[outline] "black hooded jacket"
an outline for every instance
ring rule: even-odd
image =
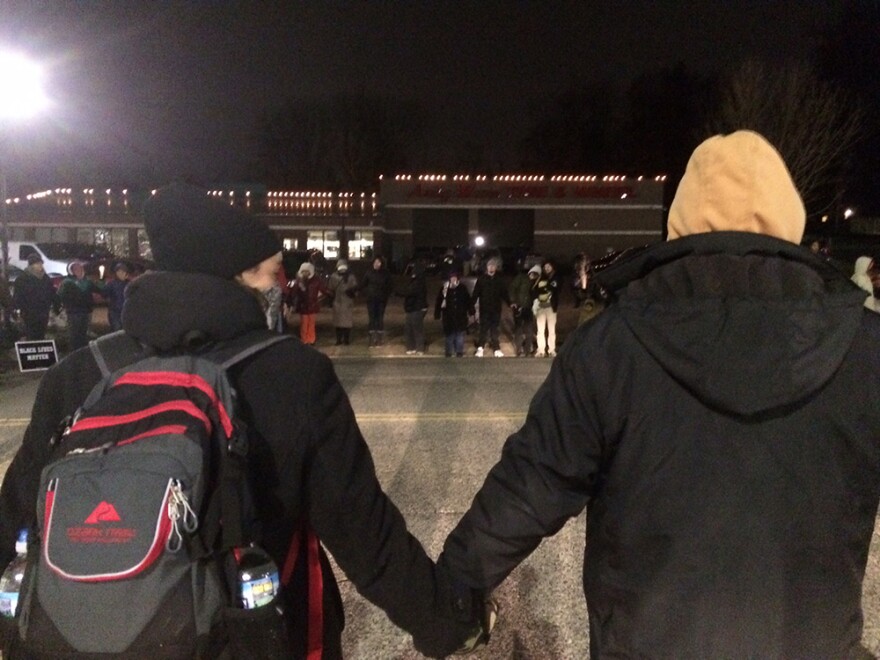
[[[448,540],[439,563],[476,588],[493,588],[540,543],[587,507],[587,535],[583,574],[593,658],[845,658],[858,656],[862,629],[861,588],[880,492],[880,316],[862,309],[863,294],[833,269],[792,243],[754,234],[710,233],[674,240],[646,250],[602,273],[602,284],[613,293],[611,306],[568,338],[546,381],[533,398],[524,427],[510,437],[470,509]]]
[[[251,432],[249,458],[257,512],[265,535],[261,544],[281,567],[300,519],[305,517],[361,594],[386,611],[392,621],[412,634],[416,645],[427,654],[440,656],[452,653],[470,632],[470,604],[450,592],[416,538],[409,534],[401,514],[380,488],[368,448],[361,434],[348,399],[327,357],[293,339],[271,346],[234,369],[232,376]],[[123,323],[126,332],[141,342],[162,351],[176,350],[193,339],[223,341],[265,326],[265,318],[257,298],[235,282],[203,274],[156,273],[143,276],[129,286]],[[88,348],[75,352],[44,375],[22,447],[13,460],[0,491],[0,563],[10,561],[16,533],[33,519],[40,471],[47,459],[48,440],[61,419],[78,408],[101,374]],[[324,658],[340,657],[343,614],[339,592],[327,558],[322,555],[324,594]],[[305,629],[295,620],[291,657],[304,656]],[[295,617],[306,612],[304,596],[287,592],[290,601],[285,609]]]

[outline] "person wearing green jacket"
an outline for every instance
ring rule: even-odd
[[[99,281],[86,276],[84,263],[75,260],[68,267],[69,276],[64,279],[59,288],[59,298],[67,314],[70,348],[71,352],[88,344],[88,331],[94,306],[94,293],[106,298],[105,286]]]

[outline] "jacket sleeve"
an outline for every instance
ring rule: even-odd
[[[34,525],[40,475],[50,456],[49,440],[64,417],[73,413],[92,387],[100,378],[100,373],[87,349],[73,354],[47,372],[40,383],[32,411],[31,420],[25,432],[22,444],[16,453],[7,471],[0,489],[0,566],[5,566],[13,558],[15,541],[19,530]]]
[[[472,306],[476,304],[477,300],[479,300],[482,294],[482,279],[481,277],[476,280],[470,302],[469,304]]]
[[[595,487],[602,453],[601,433],[597,417],[589,402],[587,382],[589,371],[582,363],[573,364],[572,346],[566,346],[532,400],[524,425],[506,441],[500,460],[491,470],[468,510],[447,540],[437,565],[472,589],[491,590],[501,583],[513,569],[535,549],[543,538],[555,534],[568,520],[582,511]]]
[[[57,409],[56,402],[59,398],[48,395],[48,379],[43,379],[34,406],[32,420],[26,430],[22,444],[13,459],[5,475],[0,493],[0,566],[6,566],[14,555],[15,540],[20,529],[31,527],[35,522],[37,495],[40,473],[49,456],[49,440],[53,430],[47,420],[52,419],[59,420],[63,417]]]
[[[361,594],[386,612],[391,621],[411,634],[417,648],[427,655],[444,656],[458,648],[473,628],[472,605],[436,567],[417,539],[409,533],[401,513],[383,491],[378,481],[370,451],[359,429],[348,398],[327,357],[318,356],[309,370],[308,415],[312,440],[305,476],[309,519],[322,541]]]
[[[12,305],[15,307],[20,309],[24,303],[25,297],[23,290],[24,286],[20,277],[17,282],[13,284]],[[6,283],[5,281],[1,283],[5,289],[6,287]]]

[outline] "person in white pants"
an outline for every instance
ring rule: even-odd
[[[552,357],[556,355],[556,324],[560,284],[554,265],[551,261],[546,261],[543,266],[542,271],[534,288],[535,296],[533,304],[537,326],[537,348],[536,357]]]

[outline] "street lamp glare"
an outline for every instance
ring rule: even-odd
[[[481,236],[477,235],[474,240],[474,244],[478,247],[482,247],[485,243],[485,239]]]
[[[34,62],[20,54],[12,52],[0,52],[0,120],[19,120],[28,118],[38,113],[48,106],[49,102],[43,88],[43,74],[41,68]]]

